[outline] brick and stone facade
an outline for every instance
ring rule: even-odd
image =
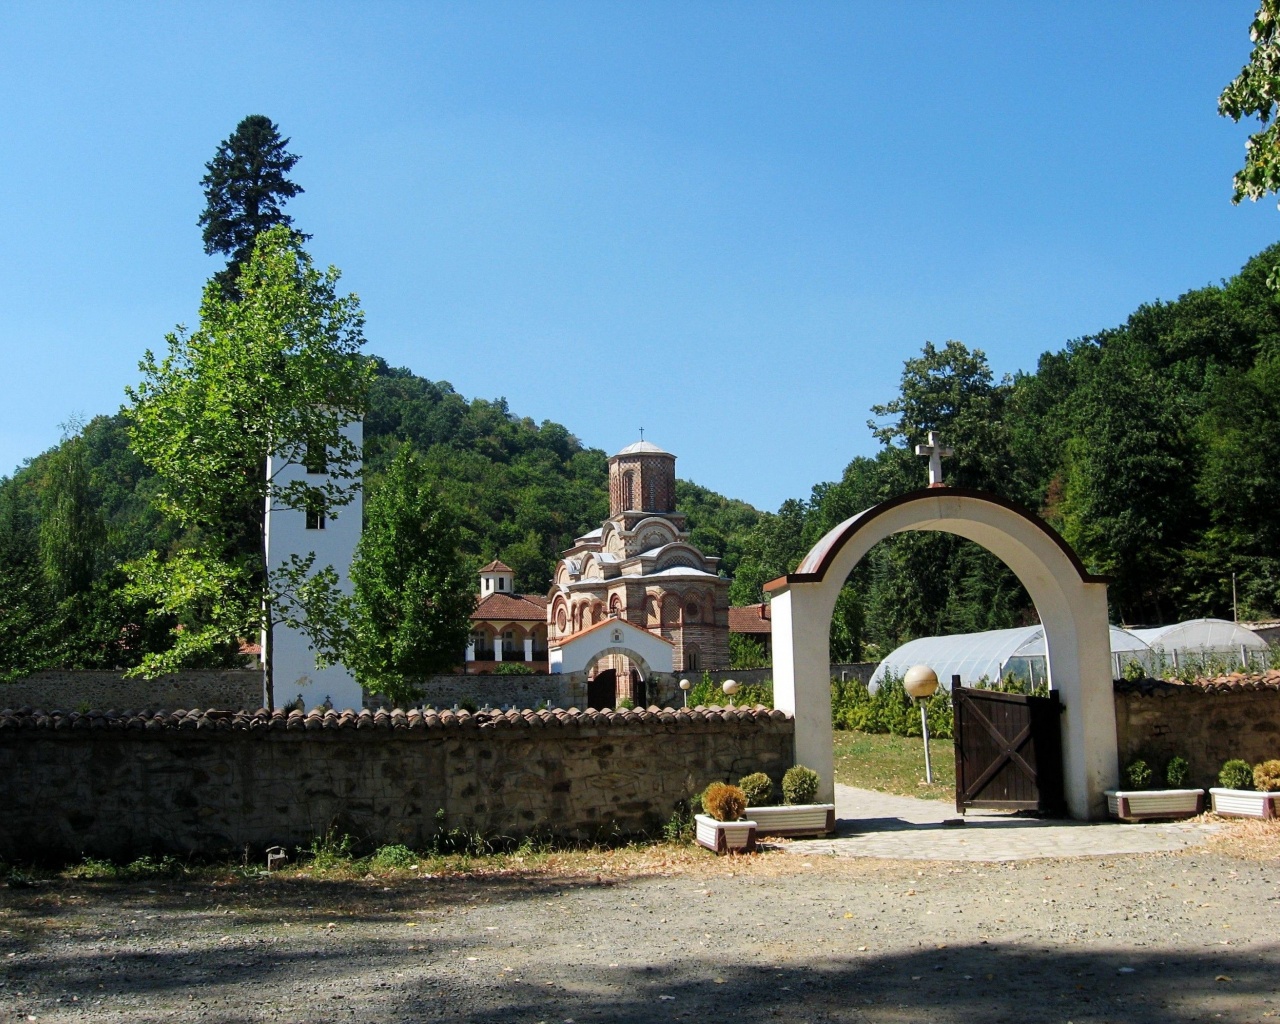
[[[624,449],[609,460],[610,517],[601,528],[579,537],[558,563],[547,609],[548,644],[554,666],[556,649],[609,618],[618,618],[658,635],[672,645],[672,670],[681,674],[728,667],[729,580],[718,573],[718,558],[705,555],[690,543],[684,516],[675,510],[675,456],[643,440]],[[617,698],[630,697],[635,668],[624,655],[612,654],[600,660],[594,672],[617,672]]]

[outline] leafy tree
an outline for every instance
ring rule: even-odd
[[[175,616],[195,608],[205,612],[175,635],[171,650],[144,658],[144,673],[168,672],[240,638],[265,632],[264,683],[268,703],[274,701],[272,626],[283,623],[310,630],[300,610],[298,589],[315,568],[307,559],[274,571],[267,561],[266,508],[320,509],[331,518],[355,496],[360,453],[343,429],[363,414],[371,367],[361,355],[363,317],[355,295],[337,295],[338,270],[316,271],[297,234],[280,225],[261,234],[238,280],[239,301],[230,300],[215,280],[205,289],[198,330],[189,334],[181,329],[168,337],[168,353],[159,361],[149,350],[140,366],[145,380],[128,395],[133,450],[159,477],[154,497],[160,508],[193,535],[190,545],[180,556],[164,560],[156,554],[133,564],[134,595],[154,600]],[[308,463],[308,452],[327,451],[325,482],[282,481],[282,469]]]
[[[470,615],[477,604],[474,580],[466,560],[459,551],[459,533],[453,516],[421,469],[421,458],[410,441],[401,446],[367,507],[367,522],[350,570],[354,591],[346,618],[350,625],[334,654],[351,669],[362,686],[401,704],[411,702],[419,693],[418,687],[427,677],[456,667],[470,631]]]
[[[77,424],[68,424],[64,429],[64,440],[48,464],[39,532],[41,560],[44,572],[56,598],[63,599],[87,590],[92,584],[104,539],[105,530],[99,507],[92,494],[86,445]]]
[[[1280,0],[1262,0],[1250,28],[1250,37],[1254,45],[1249,61],[1234,80],[1226,86],[1219,98],[1219,113],[1238,123],[1241,119],[1256,117],[1264,128],[1249,137],[1246,143],[1245,166],[1235,174],[1233,202],[1238,204],[1244,197],[1254,201],[1265,195],[1280,191],[1280,122],[1272,121],[1280,98],[1280,39],[1277,35],[1277,27],[1280,22]]]
[[[227,268],[217,276],[226,293],[233,294],[240,269],[249,257],[258,236],[274,226],[292,226],[292,218],[283,211],[282,204],[305,190],[287,177],[300,157],[287,151],[289,139],[281,138],[277,125],[264,115],[251,115],[241,120],[233,134],[220,144],[213,159],[206,164],[207,172],[202,181],[207,204],[199,219],[206,254],[221,253],[230,257]]]

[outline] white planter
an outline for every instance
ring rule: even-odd
[[[745,815],[757,823],[757,836],[785,836],[789,837],[827,834],[835,830],[835,804],[811,804],[807,805],[793,805],[748,807]]]
[[[1221,788],[1211,788],[1213,813],[1224,816],[1238,816],[1270,819],[1280,817],[1280,792],[1266,792]]]
[[[1131,821],[1193,817],[1204,810],[1204,789],[1169,789],[1162,790],[1124,791],[1106,790],[1110,814],[1121,821]]]
[[[696,814],[695,819],[695,839],[698,844],[719,854],[733,851],[754,852],[756,845],[756,835],[757,823],[752,820],[722,822],[704,814]]]

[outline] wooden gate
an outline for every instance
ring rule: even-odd
[[[1057,691],[1051,691],[1049,697],[1039,697],[952,686],[956,772],[956,808],[963,813],[968,807],[1010,810],[1034,810],[1051,816],[1065,813],[1060,715],[1062,708]]]

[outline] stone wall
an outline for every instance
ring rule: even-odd
[[[1121,769],[1135,757],[1145,758],[1159,772],[1172,756],[1182,756],[1190,762],[1193,787],[1217,786],[1217,774],[1224,761],[1239,757],[1253,764],[1280,756],[1280,672],[1235,682],[1188,684],[1148,681],[1140,683],[1117,682],[1115,695],[1118,748]]]
[[[141,709],[212,708],[235,710],[255,710],[263,704],[262,677],[260,671],[228,670],[224,671],[191,671],[150,680],[125,678],[119,671],[49,671],[36,673],[18,682],[0,685],[0,708],[78,709],[83,708]]]
[[[553,712],[495,715],[444,712],[210,713],[44,715],[0,713],[0,804],[4,809],[0,859],[24,861],[93,855],[122,859],[149,852],[213,855],[279,844],[291,850],[333,827],[354,837],[366,848],[396,841],[420,849],[429,844],[442,808],[446,825],[511,838],[536,831],[585,838],[652,832],[709,783],[763,770],[778,778],[793,762],[794,722],[777,710],[711,710],[585,713]]]

